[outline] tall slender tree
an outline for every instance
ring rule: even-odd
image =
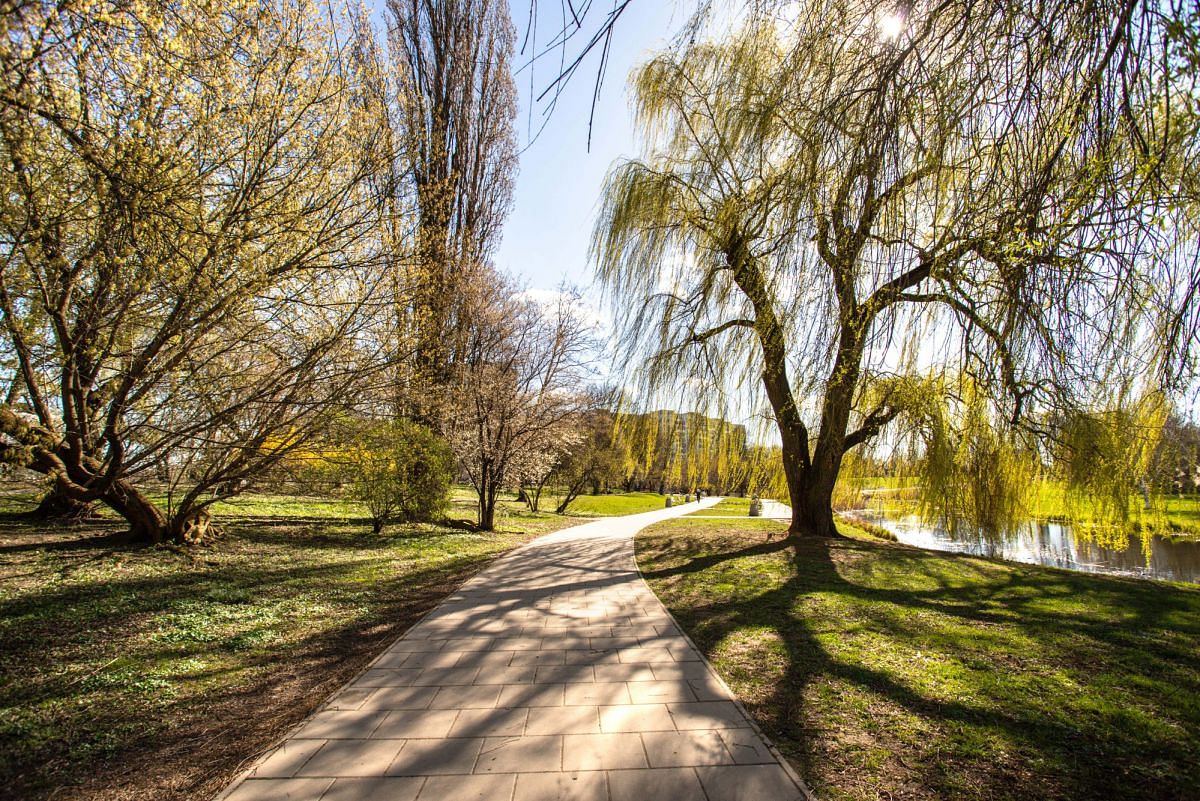
[[[510,208],[517,159],[514,128],[516,97],[511,64],[515,37],[507,3],[502,0],[388,0],[387,7],[392,61],[398,95],[396,126],[401,180],[396,190],[410,195],[416,206],[411,332],[415,342],[416,376],[425,382],[444,383],[451,374],[449,367],[465,346],[470,321],[463,314],[466,284],[490,280],[489,257],[498,243],[502,224]]]

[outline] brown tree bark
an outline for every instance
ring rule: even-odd
[[[91,516],[94,509],[94,504],[76,501],[53,485],[35,509],[27,513],[27,517],[34,520],[50,522],[71,522],[83,520]]]

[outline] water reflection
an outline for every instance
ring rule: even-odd
[[[1200,541],[1173,541],[1152,535],[1147,543],[1138,535],[1131,536],[1126,547],[1119,549],[1103,547],[1083,537],[1076,537],[1070,526],[1064,524],[1031,522],[1014,534],[999,537],[967,532],[950,532],[938,526],[930,526],[915,515],[892,520],[871,514],[873,522],[891,531],[900,542],[921,548],[962,553],[1089,572],[1200,583]]]

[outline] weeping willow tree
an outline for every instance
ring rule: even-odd
[[[614,430],[616,440],[625,456],[624,469],[628,488],[656,489],[660,492],[708,489],[722,494],[744,488],[747,436],[746,427],[695,412],[683,413],[660,410],[648,413],[626,413],[618,415]]]
[[[1195,135],[1178,136],[1178,107],[1187,90],[1166,54],[1169,32],[1195,22],[1171,16],[1169,5],[1133,0],[1050,0],[1033,8],[1018,2],[948,2],[889,8],[860,0],[811,0],[791,15],[752,13],[742,30],[718,40],[693,39],[649,61],[633,78],[636,112],[648,145],[642,158],[621,163],[610,173],[592,247],[598,273],[614,300],[624,348],[648,395],[682,384],[717,394],[739,388],[769,405],[779,434],[794,534],[834,535],[831,499],[845,455],[875,440],[911,407],[913,395],[899,390],[911,378],[933,374],[964,376],[998,411],[988,425],[1035,429],[1048,410],[1071,408],[1104,378],[1103,364],[1137,357],[1147,373],[1164,364],[1163,323],[1182,298],[1179,282],[1190,256],[1178,231],[1187,221],[1178,165],[1194,159]],[[956,505],[954,514],[970,518],[981,511],[975,502]],[[980,462],[975,478],[991,475]]]
[[[896,437],[907,468],[896,472],[913,478],[920,489],[918,509],[926,520],[939,522],[953,532],[964,528],[992,539],[1013,533],[1034,515],[1039,484],[1044,468],[1040,441],[1024,428],[1005,424],[1002,407],[970,378],[935,375],[910,384],[901,425]]]

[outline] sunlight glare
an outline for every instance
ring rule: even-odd
[[[878,20],[878,26],[880,37],[885,41],[895,41],[903,31],[905,21],[902,15],[895,13],[891,13],[883,16]]]

